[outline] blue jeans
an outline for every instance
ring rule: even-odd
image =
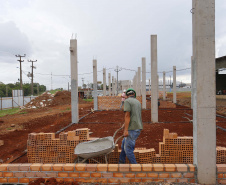
[[[135,143],[137,139],[140,134],[141,130],[129,130],[128,133],[129,131],[129,135],[128,137],[124,137],[123,141],[122,141],[120,157],[119,158],[119,163],[120,163],[124,164],[126,159],[126,155],[127,157],[128,158],[130,163],[133,164],[137,164],[135,157],[133,152],[134,152]]]

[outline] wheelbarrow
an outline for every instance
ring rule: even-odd
[[[77,159],[74,161],[77,163],[83,163],[87,160],[90,159],[98,163],[99,163],[97,160],[93,159],[93,158],[105,155],[105,160],[106,164],[108,163],[107,159],[107,155],[113,151],[117,143],[123,136],[123,135],[119,137],[114,141],[114,139],[118,131],[122,129],[124,127],[122,127],[117,130],[116,131],[113,136],[110,136],[93,140],[91,141],[79,143],[76,147],[73,153],[77,155]],[[81,162],[80,160],[81,158]]]

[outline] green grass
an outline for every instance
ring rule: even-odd
[[[54,94],[58,91],[62,91],[58,89],[56,89],[54,90],[48,91],[52,94]]]
[[[92,99],[82,99],[85,101],[92,102],[94,100]]]
[[[18,113],[20,110],[19,108],[12,108],[14,109],[1,110],[0,113],[0,117],[2,117],[6,115],[10,115]]]

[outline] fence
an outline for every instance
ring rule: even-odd
[[[0,106],[1,110],[6,109],[14,108],[19,107],[25,105],[33,99],[37,97],[38,96],[20,96],[14,97],[15,96],[11,97],[1,97],[0,102]]]

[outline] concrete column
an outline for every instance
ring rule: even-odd
[[[150,78],[149,81],[149,96],[151,93],[150,82]]]
[[[165,80],[165,71],[163,71],[163,100],[166,100],[166,96],[164,95],[166,95],[166,91]]]
[[[75,39],[71,39],[70,42],[70,49],[69,47],[70,53],[71,71],[71,113],[72,123],[78,123],[79,119],[78,99],[78,76],[77,59],[77,40]]]
[[[93,60],[93,87],[94,95],[93,93],[94,99],[94,110],[98,110],[98,106],[97,95],[97,60]]]
[[[194,102],[193,104],[195,97],[196,99],[195,91],[196,93],[196,80],[195,65],[195,60],[193,60],[193,55],[191,58],[191,108],[192,110],[194,106]]]
[[[138,67],[138,75],[137,79],[138,83],[137,82],[138,88],[137,93],[138,91],[138,96],[141,96],[141,67]]]
[[[158,122],[158,90],[157,73],[157,35],[151,35],[151,121],[155,123],[156,122]]]
[[[173,103],[177,103],[176,98],[176,66],[173,66]]]
[[[134,77],[134,89],[136,92],[137,94],[137,71]]]
[[[157,88],[157,96],[159,100],[159,75],[157,75],[157,85],[158,83]]]
[[[106,68],[103,68],[103,96],[106,96]]]
[[[194,19],[193,26],[193,58],[195,64],[196,86],[196,92],[197,96],[194,100],[194,107],[197,106],[197,110],[193,109],[193,113],[197,112],[193,117],[193,125],[197,128],[193,130],[193,136],[197,136],[197,143],[193,143],[198,148],[194,152],[194,162],[196,162],[198,171],[197,172],[198,183],[203,184],[216,184],[216,85],[215,81],[216,77],[215,68],[215,0],[197,0],[193,2],[193,15]]]
[[[108,73],[108,77],[109,91],[109,96],[111,96],[111,73]]]
[[[145,109],[146,109],[146,59],[144,56],[142,59],[142,108]]]

